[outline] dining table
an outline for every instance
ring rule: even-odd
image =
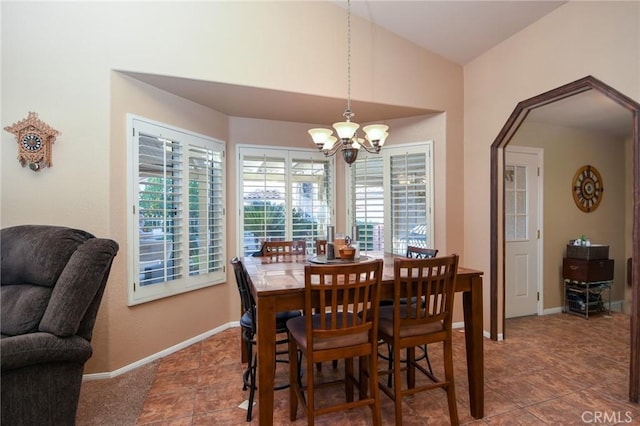
[[[257,355],[259,360],[257,369],[258,383],[258,409],[260,425],[273,425],[274,392],[275,332],[276,312],[303,309],[305,304],[305,283],[304,266],[316,260],[314,255],[278,255],[276,256],[244,257],[243,261],[248,275],[249,286],[257,307]],[[459,266],[457,272],[456,293],[462,293],[462,298],[470,410],[471,415],[477,419],[483,418],[484,412],[484,372],[483,349],[483,304],[482,271]],[[394,267],[394,259],[400,255],[386,253],[378,255],[364,255],[356,261],[362,262],[370,259],[383,258],[384,267],[380,290],[380,299],[393,299]]]

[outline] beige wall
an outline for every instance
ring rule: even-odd
[[[562,292],[562,259],[565,255],[567,242],[583,235],[594,243],[610,245],[609,257],[615,261],[615,268],[612,301],[624,300],[624,291],[626,248],[632,234],[625,234],[626,206],[631,195],[625,185],[625,171],[632,166],[629,157],[625,157],[625,140],[605,135],[578,129],[537,124],[525,121],[513,138],[509,145],[536,147],[543,148],[543,176],[544,182],[542,231],[543,237],[543,306],[545,310],[561,307],[563,303]],[[585,164],[593,165],[601,174],[605,190],[599,207],[592,213],[581,212],[574,203],[571,189],[574,173]],[[629,114],[629,126],[631,126],[631,114]]]
[[[114,264],[94,335],[94,355],[84,372],[111,372],[237,319],[235,282],[225,284],[133,307],[127,307],[126,161],[126,113],[133,113],[227,141],[228,202],[234,205],[236,193],[233,156],[236,143],[266,143],[265,135],[279,133],[282,137],[267,141],[299,147],[309,136],[293,137],[309,126],[287,123],[269,123],[225,116],[130,79],[117,71],[132,71],[342,98],[345,94],[344,67],[334,65],[344,56],[345,36],[343,31],[326,31],[344,20],[344,9],[328,2],[4,2],[2,6],[2,126],[11,125],[33,111],[62,133],[53,149],[53,167],[36,174],[18,165],[14,137],[3,131],[0,149],[2,205],[0,209],[1,227],[30,223],[58,224],[85,229],[99,236],[113,238],[122,246]],[[399,121],[387,144],[410,140],[436,140],[439,178],[437,209],[439,218],[436,240],[445,242],[448,249],[463,254],[463,202],[462,143],[463,81],[462,68],[355,17],[352,23],[353,56],[352,61],[352,99],[445,111],[439,118],[423,118],[421,123]],[[235,216],[227,214],[228,257],[235,253]],[[24,31],[26,22],[38,31]]]
[[[592,75],[635,100],[640,100],[640,3],[636,2],[569,2],[465,66],[464,184],[465,192],[465,264],[487,271],[485,281],[489,280],[490,252],[490,214],[489,209],[490,183],[490,147],[511,113],[519,102],[588,75]],[[485,308],[489,305],[489,287],[485,285]],[[485,309],[485,328],[489,329],[489,310]]]

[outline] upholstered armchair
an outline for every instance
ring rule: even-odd
[[[113,240],[97,238],[84,231],[58,226],[25,225],[1,229],[0,234],[0,292],[1,422],[3,426],[16,425],[74,425],[84,365],[92,354],[91,338],[98,310],[113,260],[118,250],[118,244]]]

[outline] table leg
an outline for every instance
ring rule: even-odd
[[[467,362],[469,389],[470,408],[471,414],[474,418],[479,419],[484,416],[484,380],[483,357],[483,317],[482,312],[483,306],[482,281],[482,277],[472,277],[471,290],[463,293],[463,304],[465,331]]]
[[[257,351],[258,361],[257,365],[258,387],[258,399],[259,425],[273,425],[274,390],[274,381],[275,345],[276,338],[275,327],[275,319],[276,313],[275,302],[275,298],[267,297],[257,297],[257,313],[258,317],[257,326]]]

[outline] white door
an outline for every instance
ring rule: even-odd
[[[541,313],[542,287],[538,282],[541,276],[540,255],[539,209],[541,205],[539,201],[540,186],[539,188],[542,150],[520,147],[510,147],[505,149],[505,171],[504,175],[505,199],[504,213],[505,225],[505,318],[517,317]]]

